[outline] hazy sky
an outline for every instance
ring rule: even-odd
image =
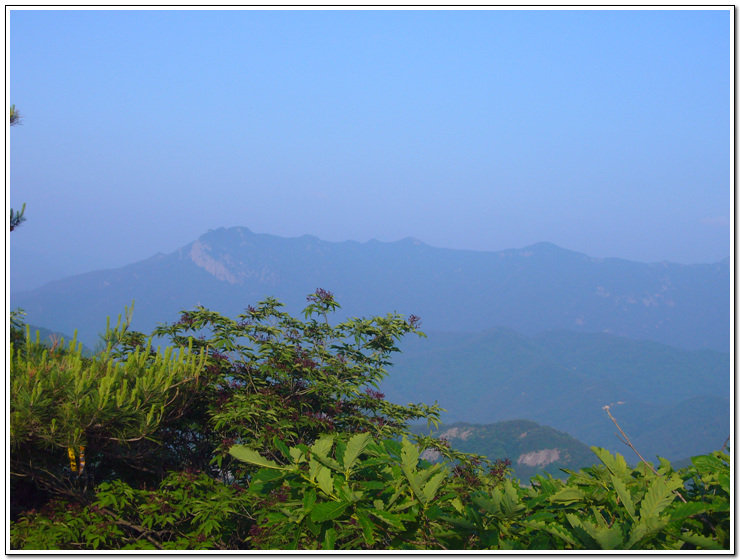
[[[9,99],[24,116],[23,125],[10,129],[10,205],[16,208],[26,201],[28,222],[11,235],[11,291],[26,289],[69,274],[120,266],[186,245],[211,228],[237,226],[281,236],[315,235],[328,241],[395,241],[412,235],[433,246],[479,250],[502,250],[547,241],[597,257],[619,257],[637,261],[714,262],[730,255],[731,230],[731,11],[708,11],[9,11]]]

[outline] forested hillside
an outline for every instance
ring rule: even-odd
[[[494,329],[473,334],[429,332],[426,339],[404,341],[402,351],[381,388],[391,401],[403,403],[418,399],[428,403],[438,402],[447,412],[442,416],[445,423],[458,422],[488,423],[526,418],[567,433],[589,445],[596,445],[621,453],[626,452],[603,408],[612,404],[623,419],[627,433],[638,440],[645,455],[653,460],[658,455],[674,460],[709,451],[722,444],[730,430],[730,362],[728,354],[711,351],[687,351],[648,341],[635,341],[607,334],[593,334],[555,331],[531,337],[506,329]]]

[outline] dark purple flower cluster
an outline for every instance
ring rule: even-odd
[[[374,390],[370,388],[366,388],[365,393],[369,396],[374,399],[381,400],[385,398],[385,394],[381,392]]]
[[[332,292],[325,290],[321,288],[317,288],[316,293],[308,296],[307,300],[314,303],[334,303],[334,298]]]

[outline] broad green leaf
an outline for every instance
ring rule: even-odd
[[[567,512],[566,517],[575,533],[580,534],[582,538],[587,535],[588,538],[582,539],[588,548],[595,548],[605,550],[612,550],[624,548],[624,536],[620,524],[614,523],[611,527],[605,526],[598,526],[586,519],[580,519],[575,515]]]
[[[281,466],[271,460],[264,458],[257,452],[249,448],[242,445],[233,445],[228,452],[238,460],[244,462],[267,468],[282,470],[286,470],[286,467]]]
[[[401,455],[402,467],[410,472],[412,472],[417,466],[419,458],[419,449],[404,437],[402,444]]]
[[[379,510],[371,510],[369,513],[375,517],[397,529],[403,530],[404,527],[398,514],[388,513],[390,512]]]
[[[451,505],[461,514],[463,510],[463,506],[461,500],[457,497],[456,497],[451,501]]]
[[[666,515],[662,517],[653,517],[645,519],[641,518],[632,528],[629,535],[629,539],[624,547],[628,549],[642,548],[644,547],[641,543],[647,538],[649,538],[656,534],[666,526],[670,520]]]
[[[646,493],[640,504],[640,515],[641,519],[655,518],[669,505],[673,502],[675,496],[672,492],[681,484],[680,480],[672,479],[667,480],[661,477],[657,477],[652,480]]]
[[[362,529],[365,541],[368,546],[372,546],[375,542],[374,528],[374,524],[369,520],[366,513],[359,509],[356,513],[358,523]]]
[[[434,499],[441,484],[446,478],[446,472],[440,472],[433,476],[425,485],[422,491],[424,498],[424,502],[427,503]]]
[[[303,499],[303,508],[306,513],[310,512],[312,508],[316,501],[316,494],[315,489],[311,488],[304,494]]]
[[[522,524],[523,526],[538,530],[545,531],[561,539],[572,546],[577,546],[577,542],[565,527],[556,522],[546,522],[525,518],[517,522]]]
[[[291,452],[284,442],[276,436],[273,437],[273,442],[278,450],[281,452],[286,459],[292,456]]]
[[[690,531],[682,533],[679,538],[684,541],[700,548],[698,549],[705,549],[718,550],[724,548],[719,543],[709,537],[703,535],[699,535]]]
[[[348,442],[344,455],[343,462],[345,470],[349,470],[354,464],[359,456],[365,449],[372,439],[371,434],[367,433],[362,433],[352,436]]]
[[[316,522],[322,522],[335,519],[341,515],[350,504],[347,502],[328,502],[316,503],[311,513],[311,519]]]
[[[707,510],[707,504],[700,502],[689,502],[685,503],[681,502],[682,503],[676,503],[670,510],[670,515],[671,519],[680,519],[706,512]]]
[[[424,497],[422,489],[420,485],[419,476],[418,474],[407,468],[404,463],[402,470],[414,494],[418,500],[424,503]]]
[[[592,450],[613,475],[617,476],[626,481],[630,476],[631,470],[622,455],[618,454],[614,457],[608,450],[597,447],[591,447]]]
[[[324,539],[322,547],[325,550],[334,550],[336,538],[336,532],[334,528],[330,528],[326,530]]]
[[[321,437],[311,446],[311,454],[318,454],[325,457],[329,456],[334,442],[334,435],[329,434]]]
[[[498,500],[493,500],[488,498],[481,494],[477,493],[470,498],[475,504],[494,516],[498,516],[501,514],[500,505],[502,494],[498,492]],[[452,504],[458,511],[462,512],[462,504],[457,497],[456,499],[459,505],[459,509],[455,503]]]
[[[549,500],[551,503],[555,503],[567,505],[584,500],[586,495],[579,487],[570,487],[570,486],[562,489],[550,496]]]
[[[625,509],[633,521],[637,519],[636,515],[635,506],[628,488],[625,484],[622,479],[612,474],[611,476],[612,482],[622,504]]]
[[[321,489],[328,495],[330,496],[334,494],[333,478],[328,468],[320,466],[318,472],[317,470],[316,479],[317,483]]]
[[[306,461],[305,452],[299,448],[295,447],[290,447],[289,452],[290,456],[294,463],[301,463]]]

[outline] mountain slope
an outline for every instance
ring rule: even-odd
[[[685,348],[729,349],[730,293],[729,260],[707,265],[645,264],[616,259],[596,259],[543,242],[523,249],[494,252],[479,252],[433,248],[411,238],[393,243],[326,242],[311,236],[286,239],[238,227],[211,231],[173,254],[156,256],[118,269],[93,272],[53,282],[38,289],[11,294],[11,306],[25,309],[31,322],[68,333],[78,328],[81,340],[90,346],[110,315],[114,318],[135,299],[134,329],[148,331],[159,322],[176,320],[178,311],[200,304],[231,316],[269,295],[285,303],[289,312],[297,313],[305,306],[305,296],[320,287],[333,291],[343,307],[341,316],[367,316],[394,311],[421,316],[426,330],[473,331],[503,326],[531,335],[544,330],[566,329],[581,332],[610,332],[621,336],[658,341]]]
[[[568,477],[561,469],[577,470],[595,463],[597,459],[589,447],[565,433],[527,420],[512,420],[488,424],[473,424],[462,422],[441,425],[431,432],[422,427],[417,427],[414,431],[431,435],[447,440],[453,448],[460,451],[482,455],[492,460],[509,458],[515,476],[525,482],[537,474],[548,473],[557,478]],[[428,451],[425,458],[436,461],[438,453]]]
[[[448,411],[442,420],[488,423],[521,418],[526,418],[568,433],[587,444],[600,446],[623,453],[630,451],[615,436],[616,429],[603,410],[604,405],[614,405],[612,412],[628,435],[640,444],[640,451],[649,459],[660,453],[671,459],[718,449],[730,431],[730,363],[728,354],[712,351],[686,351],[657,343],[631,340],[606,334],[551,332],[529,337],[513,331],[499,328],[472,334],[429,332],[428,338],[404,341],[401,352],[380,388],[392,402],[437,402]]]

